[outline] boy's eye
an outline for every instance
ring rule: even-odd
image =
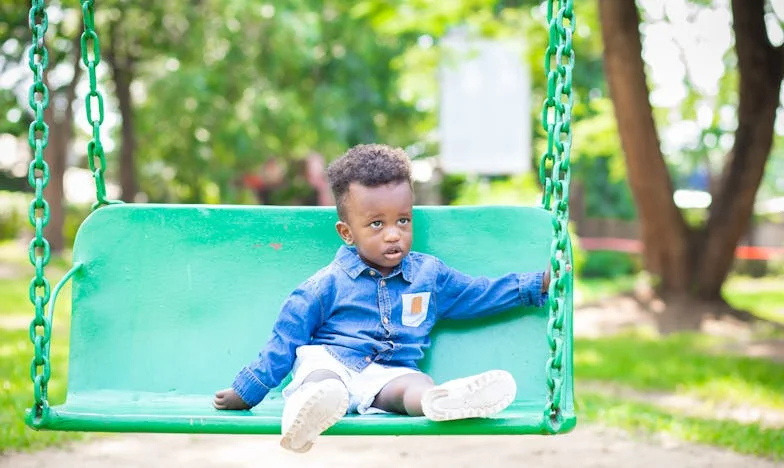
[[[408,218],[400,218],[398,221],[398,223],[402,225],[406,225],[410,223],[411,220]]]
[[[381,227],[382,226],[382,222],[377,220],[370,223],[370,227],[377,228]]]

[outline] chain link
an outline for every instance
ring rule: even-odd
[[[569,203],[571,132],[571,112],[573,103],[572,74],[575,54],[572,45],[572,37],[575,27],[573,0],[547,0],[547,19],[549,27],[549,43],[545,53],[544,67],[547,78],[547,96],[544,101],[542,112],[542,125],[547,134],[547,147],[540,161],[539,174],[543,189],[542,206],[551,211],[554,233],[551,249],[551,281],[549,289],[549,318],[547,326],[547,341],[551,353],[546,365],[547,399],[544,412],[544,419],[547,430],[552,433],[557,432],[562,422],[561,405],[564,376],[562,371],[565,349],[565,339],[563,327],[566,316],[565,306],[566,276],[568,260],[568,237]]]
[[[44,150],[48,144],[49,129],[44,120],[44,113],[49,105],[49,91],[44,80],[44,74],[48,64],[48,51],[45,45],[45,37],[48,27],[48,20],[44,0],[32,0],[29,15],[29,27],[32,33],[32,43],[29,52],[29,66],[33,74],[33,84],[29,87],[28,100],[35,117],[29,126],[28,141],[33,153],[33,158],[28,169],[28,182],[35,192],[34,198],[30,203],[28,213],[29,221],[34,228],[35,234],[29,245],[29,260],[35,268],[35,275],[32,279],[29,288],[29,298],[35,309],[35,315],[29,326],[29,336],[34,348],[34,354],[30,366],[30,374],[33,385],[34,401],[32,411],[34,425],[40,424],[48,412],[48,384],[51,372],[48,346],[51,336],[51,323],[45,312],[46,305],[49,301],[51,288],[44,271],[50,260],[50,244],[44,236],[44,229],[50,220],[50,207],[44,196],[44,190],[48,184],[50,176],[49,166],[44,159]]]
[[[104,177],[106,166],[106,157],[100,134],[101,126],[104,120],[104,101],[103,96],[97,87],[97,67],[100,63],[100,44],[98,36],[95,30],[94,5],[94,0],[81,0],[84,30],[80,38],[82,61],[87,68],[89,81],[89,91],[85,98],[85,105],[87,122],[92,129],[92,137],[87,146],[87,154],[89,166],[94,178],[96,189],[96,201],[91,208],[95,209],[101,206],[122,202],[106,199],[106,185]],[[97,109],[97,115],[93,114]]]

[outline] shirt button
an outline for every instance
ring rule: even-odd
[[[369,276],[375,276],[375,271],[371,270],[370,270],[369,274],[371,275]]]
[[[370,357],[366,357],[364,358],[365,362],[371,363],[369,362],[371,362],[371,358]]]
[[[384,324],[388,324],[389,322],[389,318],[385,317],[382,320]]]
[[[384,287],[386,284],[385,280],[382,280],[379,282],[380,286]]]

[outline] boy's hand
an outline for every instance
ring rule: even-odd
[[[551,278],[550,268],[547,268],[544,272],[542,284],[542,291],[540,292],[544,293],[548,292]],[[567,273],[571,271],[571,266],[570,264],[566,264],[565,269]]]
[[[216,392],[213,404],[216,409],[221,410],[246,410],[251,407],[245,403],[232,387]]]

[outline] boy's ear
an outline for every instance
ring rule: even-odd
[[[338,221],[335,226],[337,232],[343,241],[348,245],[353,245],[353,237],[349,227],[346,223],[342,221]]]

